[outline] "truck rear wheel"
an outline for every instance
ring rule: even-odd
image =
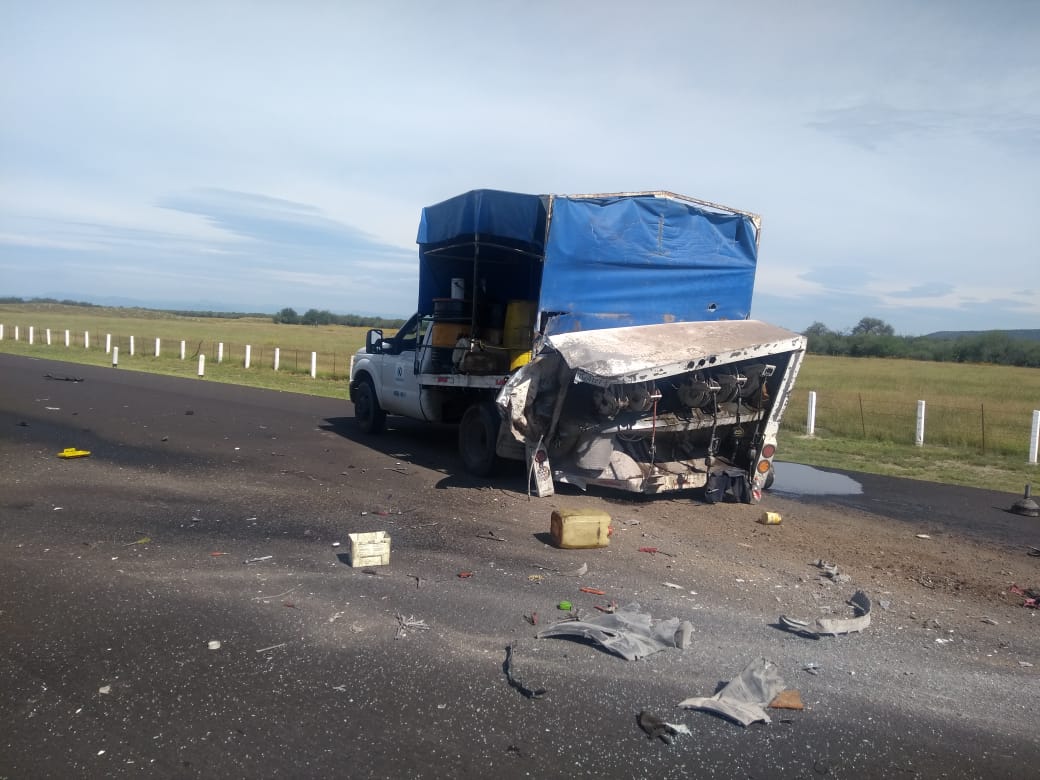
[[[361,431],[366,434],[377,434],[383,431],[385,427],[386,413],[380,406],[374,387],[370,379],[366,378],[358,383],[356,391],[352,399],[355,407],[355,418]]]
[[[494,472],[498,463],[496,447],[500,423],[500,416],[496,406],[488,401],[471,405],[464,414],[459,426],[459,450],[467,471],[476,476],[486,477]]]

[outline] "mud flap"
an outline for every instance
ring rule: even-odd
[[[750,487],[746,472],[741,469],[725,469],[709,473],[705,486],[704,493],[706,502],[712,504],[727,501],[731,502],[752,503]]]

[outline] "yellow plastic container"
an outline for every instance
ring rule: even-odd
[[[777,525],[782,523],[782,516],[778,513],[775,512],[765,511],[757,522],[768,525]]]
[[[505,324],[503,339],[504,346],[512,350],[518,350],[522,349],[531,350],[532,336],[537,307],[537,301],[529,301],[515,300],[509,302],[506,307]]]
[[[611,515],[599,510],[556,509],[552,512],[550,533],[555,545],[561,548],[570,549],[605,547],[609,545]]]
[[[531,361],[531,353],[530,348],[526,350],[510,351],[509,355],[510,359],[510,370],[514,371]]]

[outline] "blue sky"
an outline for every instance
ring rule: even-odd
[[[842,330],[865,316],[880,317],[908,335],[938,330],[1040,327],[1040,251],[1034,234],[1040,205],[1040,4],[1033,2],[656,2],[284,2],[64,2],[0,0],[0,295],[39,296],[184,308],[272,311],[285,307],[400,316],[414,310],[417,287],[415,236],[421,207],[478,187],[558,194],[665,189],[759,213],[763,227],[753,316],[801,331],[815,320]]]

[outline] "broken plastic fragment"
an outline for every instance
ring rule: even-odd
[[[642,612],[639,604],[632,603],[612,613],[587,620],[562,621],[542,629],[536,637],[571,636],[594,641],[605,649],[629,660],[637,660],[669,647],[684,649],[689,642],[694,628],[690,622],[673,618],[653,623],[650,615]]]
[[[822,618],[811,624],[806,621],[780,616],[779,625],[784,629],[813,638],[826,635],[831,636],[862,631],[870,625],[870,619],[871,601],[864,591],[858,591],[847,601],[859,613],[856,617],[845,619],[830,619]]]
[[[84,450],[81,450],[74,447],[67,447],[61,452],[57,454],[57,457],[68,459],[84,457],[89,456],[92,452]]]
[[[637,722],[641,729],[648,735],[648,739],[652,740],[658,738],[667,744],[671,744],[673,737],[681,734],[690,735],[690,731],[688,727],[682,724],[671,724],[643,709],[637,717]]]
[[[772,722],[764,708],[778,696],[786,687],[774,663],[764,658],[757,658],[748,664],[737,677],[729,681],[718,693],[711,697],[693,697],[680,702],[678,706],[693,709],[712,712],[729,719],[745,727],[751,723],[759,721]]]

